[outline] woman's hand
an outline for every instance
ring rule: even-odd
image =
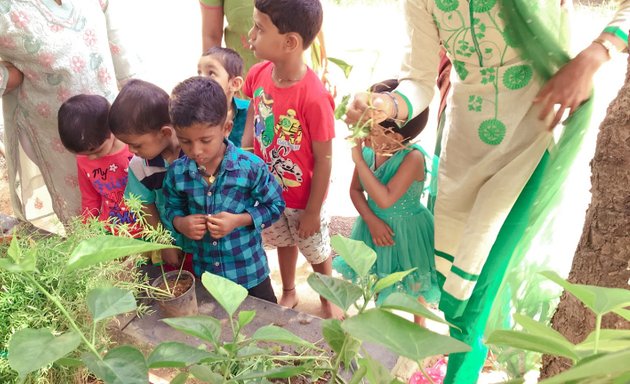
[[[8,76],[9,76],[4,94],[12,91],[16,88],[22,84],[24,76],[22,72],[13,65],[12,63],[4,61],[0,61],[0,65],[2,65],[6,67],[8,71]]]
[[[352,102],[350,103],[346,112],[345,122],[350,125],[364,123],[371,119],[372,119],[375,124],[393,117],[395,109],[395,106],[391,97],[377,93],[362,92],[356,94]]]
[[[367,221],[366,219],[366,223],[370,232],[374,244],[381,247],[394,245],[394,239],[393,241],[394,234],[393,230],[383,221],[377,217],[373,217]]]

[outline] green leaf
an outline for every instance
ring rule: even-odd
[[[219,374],[213,372],[209,367],[202,365],[194,365],[189,368],[189,372],[196,378],[204,382],[211,384],[222,384],[225,382],[224,377]]]
[[[115,287],[108,287],[106,288],[96,288],[91,290],[87,296],[87,305],[95,321],[99,321],[110,317],[136,310],[137,308],[136,301],[131,291]]]
[[[32,250],[27,250],[25,253],[20,246],[17,236],[13,236],[7,252],[8,257],[0,257],[0,268],[8,271],[12,273],[16,273],[36,271],[36,253]]]
[[[311,348],[316,348],[313,344],[301,338],[289,331],[283,328],[276,326],[272,325],[268,325],[257,329],[251,337],[252,340],[261,341],[268,341],[286,344],[297,345],[305,346]]]
[[[149,356],[147,362],[149,368],[178,367],[185,367],[199,362],[204,359],[213,357],[213,355],[206,351],[195,348],[189,345],[177,342],[162,342],[156,346]]]
[[[141,352],[136,348],[129,346],[122,346],[110,350],[100,361],[97,357],[90,353],[83,354],[83,360],[90,371],[107,384],[148,384],[148,370],[145,359]]]
[[[603,352],[614,352],[629,348],[630,348],[630,330],[618,329],[600,329],[598,351]],[[595,338],[596,332],[594,331],[581,343],[576,345],[576,350],[588,352],[594,351],[595,347]]]
[[[21,377],[25,376],[29,373],[47,366],[75,350],[81,343],[80,335],[72,331],[66,333],[59,336],[54,336],[48,329],[35,329],[27,328],[19,330],[12,335],[8,347],[8,362],[12,369],[18,372]]]
[[[405,277],[412,272],[418,268],[414,268],[409,270],[398,272],[392,273],[377,281],[374,287],[374,292],[377,293],[381,292],[384,289],[401,281]]]
[[[328,61],[335,64],[340,68],[341,68],[343,72],[345,77],[348,78],[353,68],[354,67],[343,60],[336,58],[332,57],[328,57]]]
[[[187,372],[181,372],[170,381],[170,384],[186,384],[186,382],[189,376],[189,373]]]
[[[334,249],[352,269],[356,272],[358,276],[363,277],[367,276],[372,266],[376,260],[376,255],[375,251],[367,246],[364,242],[355,240],[349,239],[340,235],[336,235],[331,238],[331,245]]]
[[[216,345],[220,342],[221,332],[221,325],[218,319],[208,316],[193,316],[174,318],[166,318],[161,320],[171,327],[179,331]]]
[[[234,378],[234,382],[242,383],[251,380],[263,378],[274,379],[281,379],[293,377],[297,376],[301,374],[307,370],[307,367],[297,366],[284,366],[261,371],[248,371],[241,375],[239,375]],[[253,382],[260,382],[258,381],[250,381]]]
[[[561,278],[557,273],[551,271],[541,272],[542,275],[556,283],[572,294],[582,302],[597,315],[603,315],[609,312],[618,310],[630,306],[630,290],[617,288],[610,288],[587,285],[576,284],[572,284]]]
[[[93,265],[130,255],[168,248],[177,248],[175,246],[147,242],[140,240],[130,238],[104,235],[82,240],[73,251],[68,262],[67,267],[68,271],[71,271]]]
[[[351,361],[357,356],[361,343],[361,342],[343,330],[341,326],[341,321],[336,319],[328,319],[322,321],[322,333],[325,340],[332,349],[341,359],[345,366],[349,366]]]
[[[373,359],[369,357],[359,359],[359,365],[367,367],[366,377],[368,383],[390,383],[394,380],[394,376],[390,372],[390,371],[379,362]]]
[[[79,359],[75,358],[64,357],[59,359],[53,364],[64,367],[80,367],[84,365],[83,361]]]
[[[440,323],[447,324],[452,327],[457,328],[428,309],[415,298],[407,294],[400,292],[394,292],[387,297],[379,307],[379,308],[389,310],[400,310],[432,320]]]
[[[238,320],[239,328],[242,328],[251,322],[254,318],[256,314],[256,311],[252,310],[246,310],[248,311],[243,311],[239,312],[238,316]]]
[[[212,274],[208,272],[204,272],[202,276],[202,283],[207,290],[228,314],[231,319],[237,309],[242,303],[248,295],[247,289],[227,279],[217,275]]]
[[[540,335],[533,335],[522,331],[498,330],[491,333],[487,340],[487,344],[506,345],[513,347],[557,356],[562,356],[577,362],[579,358],[573,347],[567,347],[565,343],[559,342],[554,338],[551,338]]]
[[[536,321],[526,316],[516,313],[518,314],[514,314],[514,318],[517,323],[523,327],[524,331],[532,335],[533,335],[552,340],[568,349],[573,350],[574,345],[561,334],[557,331],[546,325]]]
[[[363,295],[363,291],[358,287],[347,281],[318,273],[313,273],[308,276],[307,281],[310,286],[320,295],[339,307],[345,312],[347,312],[348,308],[358,300]]]
[[[379,309],[371,309],[343,321],[342,328],[360,340],[370,342],[384,346],[399,355],[418,361],[426,357],[435,355],[469,351],[469,346],[453,338],[435,333],[389,312]]]
[[[628,362],[630,362],[630,349],[615,353],[605,354],[598,358],[572,368],[564,372],[545,380],[541,381],[540,384],[547,384],[566,383],[571,380],[579,380],[594,377],[610,375],[609,377],[614,377],[627,374],[629,369]]]
[[[624,318],[625,320],[630,321],[630,310],[624,309],[619,309],[612,311],[614,312],[618,315]]]

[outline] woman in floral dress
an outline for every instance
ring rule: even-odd
[[[579,107],[590,97],[594,72],[616,52],[627,48],[630,25],[630,0],[618,1],[619,9],[613,20],[591,44],[571,61],[562,46],[562,21],[566,18],[560,0],[406,0],[405,11],[410,41],[399,78],[400,84],[391,98],[359,93],[349,108],[346,121],[352,124],[362,118],[373,117],[378,121],[389,118],[405,121],[423,111],[431,101],[437,75],[440,46],[444,47],[453,65],[452,86],[441,145],[437,197],[434,210],[436,267],[442,290],[440,308],[449,322],[457,327],[451,328],[451,335],[471,345],[471,352],[450,354],[445,383],[475,383],[488,351],[482,339],[493,307],[503,300],[506,276],[512,269],[525,269],[525,263],[534,261],[522,258],[535,227],[531,225],[545,219],[540,207],[551,207],[554,201],[546,182],[558,187],[553,176],[564,174],[571,160],[570,156],[588,124],[564,129],[563,137],[569,138],[554,149],[552,130],[567,109],[575,115],[568,124],[585,121]],[[364,114],[369,105],[378,107]],[[557,112],[553,110],[554,105],[561,106]]]
[[[133,76],[130,62],[119,40],[118,29],[110,20],[107,0],[17,0],[13,1],[0,1],[0,73],[0,93],[3,97],[6,154],[9,176],[11,198],[14,214],[22,219],[41,223],[54,221],[54,212],[63,223],[80,212],[80,198],[74,156],[65,150],[58,136],[57,123],[57,111],[62,102],[74,95],[81,93],[102,95],[112,101],[117,96],[118,84]],[[15,88],[22,74],[24,79]]]

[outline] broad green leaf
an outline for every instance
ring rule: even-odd
[[[340,235],[336,235],[331,238],[331,244],[334,249],[353,270],[361,277],[367,276],[372,266],[376,260],[376,254],[374,250],[369,247],[363,242],[346,238]]]
[[[105,235],[82,240],[76,247],[71,254],[70,258],[67,265],[67,269],[71,271],[130,255],[168,248],[176,248],[176,246],[145,242],[141,240],[123,237]]]
[[[361,342],[343,330],[341,326],[341,321],[336,319],[328,319],[322,321],[322,333],[325,340],[335,353],[340,356],[344,366],[349,366],[351,361],[357,356],[361,343]]]
[[[343,60],[332,57],[328,57],[327,59],[341,68],[343,72],[345,77],[348,78],[352,69],[354,67]]]
[[[358,287],[347,281],[318,273],[313,273],[308,276],[307,281],[310,286],[320,295],[339,307],[345,312],[347,312],[348,308],[356,302],[363,294],[362,290]]]
[[[171,327],[179,331],[208,342],[214,345],[218,344],[220,342],[221,332],[221,326],[220,321],[212,317],[198,315],[200,316],[193,316],[174,318],[165,318],[161,320]]]
[[[49,365],[73,351],[81,344],[81,340],[80,335],[72,331],[66,333],[59,336],[55,336],[47,329],[33,329],[28,328],[19,330],[12,335],[8,347],[8,362],[12,369],[18,372],[21,377],[25,376],[29,373]]]
[[[617,288],[610,288],[587,285],[576,284],[572,284],[563,279],[555,272],[547,271],[540,274],[556,283],[572,294],[582,302],[597,315],[603,315],[609,312],[621,309],[630,306],[630,290]]]
[[[535,335],[520,331],[498,330],[491,333],[487,340],[487,344],[502,345],[507,345],[511,347],[558,356],[562,356],[577,362],[579,357],[572,345],[568,346],[564,343],[560,342],[556,339],[540,335]]]
[[[108,287],[106,288],[96,288],[91,290],[87,296],[87,305],[95,321],[99,321],[110,317],[136,310],[137,308],[136,301],[131,291],[115,287]]]
[[[377,308],[368,310],[360,314],[347,319],[342,322],[342,328],[360,340],[377,344],[384,346],[399,355],[418,361],[426,357],[435,355],[469,351],[469,346],[453,338],[435,333],[403,318],[386,311]]]
[[[212,274],[208,272],[204,272],[202,276],[202,283],[207,290],[228,314],[229,318],[232,318],[237,309],[242,303],[248,295],[247,289],[227,279],[217,275]]]
[[[147,363],[149,368],[178,367],[185,367],[197,363],[206,358],[210,358],[214,356],[206,351],[195,348],[187,344],[176,342],[164,342],[159,344],[158,344],[148,357]]]
[[[0,268],[8,271],[12,273],[16,273],[36,271],[36,255],[34,251],[30,249],[24,252],[19,244],[17,236],[13,236],[7,252],[8,257],[0,257]]]
[[[630,383],[630,372],[628,372],[621,375],[614,380],[613,381],[611,384],[626,384]]]
[[[379,362],[369,357],[364,358],[359,358],[359,365],[367,367],[366,377],[368,383],[391,383],[394,379],[394,377],[387,368],[386,368]]]
[[[223,384],[225,381],[222,375],[213,372],[208,366],[200,365],[194,365],[189,368],[189,372],[196,378],[206,383],[213,384]]]
[[[545,380],[541,381],[540,384],[555,384],[566,383],[571,380],[576,380],[585,379],[590,377],[594,377],[610,375],[610,377],[615,377],[619,375],[626,375],[630,368],[628,364],[630,361],[630,349],[614,353],[605,354],[598,358],[572,368],[564,372]]]
[[[417,269],[415,268],[409,270],[400,272],[396,272],[389,275],[377,281],[374,287],[374,292],[377,293],[381,292],[384,289],[399,282],[410,273]]]
[[[618,329],[601,329],[600,331],[598,347],[598,351],[603,352],[616,352],[630,347],[630,330]],[[595,348],[595,337],[596,333],[594,330],[583,342],[576,345],[576,350],[581,351],[593,351]]]
[[[619,309],[612,311],[614,312],[618,315],[624,318],[625,320],[630,321],[630,310],[624,309]]]
[[[379,307],[380,309],[395,310],[399,310],[414,314],[440,323],[447,324],[455,328],[457,328],[432,312],[410,295],[400,292],[394,292],[387,297]]]
[[[75,358],[64,357],[59,359],[53,364],[64,367],[80,367],[84,365],[83,361],[79,359]]]
[[[257,329],[251,337],[252,340],[261,341],[268,341],[280,343],[285,344],[298,345],[305,346],[311,348],[316,348],[313,344],[301,338],[289,331],[283,328],[276,326],[272,325],[268,325]]]
[[[517,313],[518,314],[514,314],[514,319],[517,323],[523,327],[524,331],[532,335],[538,336],[547,339],[553,340],[560,345],[562,345],[566,348],[572,350],[574,345],[561,334],[552,328],[534,320],[528,317]]]
[[[241,375],[239,375],[234,378],[234,382],[242,383],[243,382],[260,382],[255,380],[256,379],[264,378],[271,379],[281,379],[293,377],[297,376],[308,370],[304,367],[300,366],[284,366],[261,371],[248,371]]]
[[[248,311],[243,311],[239,312],[238,316],[238,320],[239,328],[242,328],[251,322],[254,318],[256,314],[256,311],[250,310],[246,310]]]
[[[88,353],[83,354],[83,360],[90,371],[107,384],[148,384],[148,370],[145,359],[141,352],[136,348],[129,346],[121,346],[111,350],[100,360],[92,354]]]
[[[171,380],[169,384],[186,384],[189,374],[188,372],[181,372]]]
[[[270,350],[271,349],[261,348],[253,344],[252,344],[242,347],[238,348],[237,352],[237,356],[243,358],[247,357],[260,356],[267,356],[271,353]]]

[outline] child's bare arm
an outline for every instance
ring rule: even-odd
[[[359,213],[361,217],[366,223],[370,231],[374,244],[378,246],[390,246],[395,244],[393,239],[394,233],[392,229],[376,215],[374,213],[369,206],[363,189],[360,182],[358,173],[355,167],[351,183],[350,196],[353,204]]]
[[[356,169],[365,189],[368,194],[380,208],[388,208],[398,200],[408,189],[414,180],[423,180],[417,175],[424,175],[424,162],[423,155],[418,151],[412,149],[405,157],[398,169],[396,173],[386,185],[382,184],[374,174],[365,161],[361,158],[360,160],[353,156],[353,160],[355,160]],[[360,150],[358,144],[352,151]]]
[[[298,235],[303,238],[307,238],[318,232],[320,227],[320,216],[321,210],[329,183],[332,167],[332,140],[322,142],[314,141],[312,145],[313,147],[314,165],[309,198],[305,209],[299,220]]]
[[[8,74],[8,79],[4,93],[12,92],[11,91],[19,86],[22,82],[24,77],[21,71],[16,68],[13,64],[5,61],[0,61],[0,65],[6,67]]]

